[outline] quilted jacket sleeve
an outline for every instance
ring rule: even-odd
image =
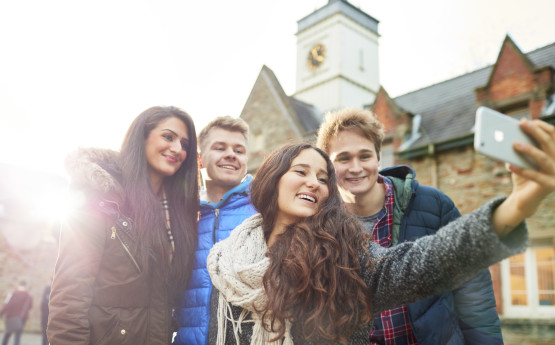
[[[489,270],[485,269],[476,276],[453,291],[455,303],[456,312],[459,318],[459,325],[462,331],[467,344],[503,344],[500,322],[496,309],[496,305],[491,277]]]

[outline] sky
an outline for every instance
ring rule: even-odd
[[[263,64],[273,70],[287,94],[295,93],[296,45],[297,21],[326,4],[328,0],[211,0],[200,1],[184,0],[95,0],[19,0],[0,1],[0,162],[63,175],[63,161],[68,152],[80,147],[101,147],[118,149],[129,124],[140,112],[154,105],[173,105],[182,108],[193,117],[198,131],[214,117],[224,115],[239,116]],[[378,1],[374,0],[351,0],[352,4],[379,20],[380,82],[393,97],[463,74],[494,63],[504,38],[508,33],[524,53],[555,42],[555,25],[552,21],[555,5],[554,0],[421,0]]]

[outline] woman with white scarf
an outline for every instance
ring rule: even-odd
[[[449,224],[433,235],[390,248],[383,248],[370,241],[355,218],[346,212],[338,192],[333,165],[325,153],[309,144],[290,144],[277,149],[264,161],[251,185],[251,201],[260,213],[251,217],[233,231],[229,238],[216,244],[211,251],[206,263],[216,290],[213,297],[208,340],[210,344],[252,344],[318,344],[329,343],[368,344],[369,322],[382,311],[454,288],[493,263],[523,251],[526,247],[527,235],[524,219],[534,214],[542,200],[555,190],[555,128],[540,121],[523,124],[523,129],[536,139],[540,148],[517,144],[514,149],[531,157],[540,167],[539,172],[510,166],[513,176],[513,191],[508,197],[492,200],[475,211]]]

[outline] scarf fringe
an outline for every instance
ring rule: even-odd
[[[262,320],[262,315],[255,311],[263,309],[266,303],[266,298],[262,284],[263,276],[269,265],[269,260],[266,256],[267,247],[261,225],[262,217],[258,214],[246,220],[230,234],[228,238],[215,244],[208,257],[207,267],[214,285],[219,291],[217,319],[217,345],[225,345],[227,322],[231,322],[236,344],[240,344],[241,327],[243,323],[254,322],[250,345],[294,345],[291,333],[291,323],[286,320],[284,337],[275,341],[269,341],[277,337],[277,333],[268,331],[263,325],[268,325],[268,320]],[[237,320],[233,319],[232,305],[243,308],[241,313]],[[250,315],[253,320],[245,320]]]
[[[233,317],[231,305],[226,301],[224,297],[220,294],[218,301],[218,307],[217,320],[218,324],[217,345],[225,345],[226,332],[227,328],[227,321],[231,322],[233,326],[233,330],[236,344],[240,344],[240,340],[239,336],[242,331],[241,326],[244,322],[254,322],[250,345],[256,345],[260,344],[271,345],[294,345],[291,335],[291,323],[287,320],[285,333],[282,343],[280,340],[274,341],[269,341],[277,336],[277,334],[273,332],[268,332],[263,326],[262,322],[256,314],[253,319],[245,321],[246,316],[250,313],[248,310],[244,309],[236,321]]]

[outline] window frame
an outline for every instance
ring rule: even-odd
[[[533,247],[528,247],[524,253],[524,262],[527,300],[528,304],[525,306],[512,305],[510,279],[510,264],[509,259],[501,261],[501,269],[503,305],[503,316],[511,318],[527,318],[538,319],[551,318],[555,317],[555,305],[549,306],[539,304],[538,275],[538,268],[536,258],[536,250],[548,248],[555,250],[554,246],[537,246]],[[554,269],[555,271],[555,262]]]

